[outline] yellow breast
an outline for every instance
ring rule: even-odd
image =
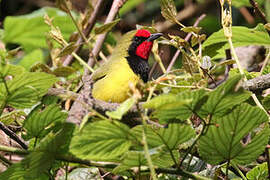
[[[116,62],[113,63],[108,70],[108,71],[104,77],[96,82],[94,84],[92,92],[93,97],[97,99],[109,102],[113,102],[120,103],[124,101],[129,97],[130,87],[130,83],[133,83],[135,86],[139,80],[139,76],[136,75],[129,66],[127,61],[125,58],[121,58]]]

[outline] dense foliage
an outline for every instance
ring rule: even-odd
[[[256,27],[232,26],[232,5],[234,9],[252,6],[245,0],[219,2],[221,6],[221,28],[212,34],[209,27],[186,26],[177,19],[177,8],[182,7],[183,2],[170,0],[150,1],[140,0],[128,0],[119,13],[120,18],[105,24],[97,23],[87,38],[83,36],[83,30],[87,24],[87,19],[93,15],[95,4],[90,4],[83,14],[75,11],[69,2],[57,0],[58,8],[47,7],[41,8],[29,14],[18,16],[9,16],[4,19],[3,27],[0,31],[0,128],[12,139],[22,146],[8,146],[0,141],[0,159],[6,168],[0,175],[0,179],[16,180],[21,179],[107,179],[117,176],[125,178],[148,179],[174,179],[181,178],[204,179],[267,179],[270,165],[268,148],[270,132],[269,125],[269,93],[260,91],[255,94],[243,88],[242,82],[270,72],[266,62],[262,72],[253,72],[242,69],[234,49],[241,46],[256,45],[264,47],[265,62],[269,59],[270,35],[270,24],[257,23]],[[147,3],[155,4],[167,22],[175,24],[177,33],[191,34],[190,40],[170,33],[154,44],[151,64],[159,64],[164,73],[145,84],[141,83],[137,87],[133,87],[131,97],[114,110],[106,110],[102,112],[83,102],[88,111],[78,125],[66,121],[73,102],[80,92],[82,78],[86,69],[91,72],[101,64],[91,67],[82,59],[86,59],[84,52],[93,49],[100,34],[108,34],[97,60],[106,61],[115,46],[118,37],[115,26],[138,6]],[[173,52],[176,48],[181,54],[172,69],[165,68],[158,53],[158,46],[169,46]],[[258,0],[259,5],[266,14],[266,19],[270,22],[270,1]],[[74,55],[74,62],[64,67],[62,62],[68,55]],[[139,26],[154,32],[158,32],[153,21],[152,26]],[[75,44],[79,37],[83,39],[83,43]],[[61,89],[61,93],[48,93],[57,89]],[[19,161],[14,161],[12,156],[21,157]],[[80,45],[82,49],[80,54],[76,50]],[[231,57],[225,52],[231,48]],[[232,68],[232,64],[237,64],[238,68]],[[227,80],[219,85],[220,79]],[[107,178],[107,171],[112,177]],[[199,5],[205,1],[198,1]],[[231,67],[230,73],[226,72]]]

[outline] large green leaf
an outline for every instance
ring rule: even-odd
[[[177,149],[179,145],[189,140],[193,137],[195,136],[195,132],[189,125],[173,123],[168,125],[168,128],[159,128],[157,127],[147,126],[146,132],[146,136],[147,142],[150,148],[153,148],[164,145],[171,150],[176,149]],[[140,140],[142,139],[142,135],[143,127],[144,126],[140,125],[135,127],[130,131]]]
[[[247,178],[250,180],[259,180],[268,179],[268,171],[267,162],[266,162],[262,164],[260,164],[258,165],[251,170],[247,173]]]
[[[11,180],[29,180],[29,176],[26,173],[26,169],[24,165],[23,165],[21,161],[20,163],[14,164],[11,166],[5,171],[0,174],[0,179]],[[45,180],[49,179],[48,175],[47,175],[44,173],[40,173],[38,177],[35,177],[35,180]]]
[[[234,47],[245,46],[250,45],[269,46],[270,44],[270,38],[267,32],[264,28],[262,24],[260,24],[255,28],[250,29],[245,27],[240,26],[236,26],[232,27],[232,35],[233,33],[232,39]],[[225,57],[225,50],[229,48],[229,45],[227,39],[225,38],[223,29],[222,29],[217,32],[213,33],[203,44],[203,53],[213,58],[220,58]]]
[[[207,98],[207,94],[205,90],[201,89],[200,90],[190,91],[183,92],[176,95],[174,94],[167,94],[158,96],[154,98],[148,102],[143,105],[146,108],[153,108],[157,110],[154,113],[155,117],[159,118],[160,123],[167,123],[171,121],[169,120],[176,120],[174,119],[182,120],[182,121],[187,119],[196,111],[200,108],[202,104],[206,102]]]
[[[267,124],[261,125],[268,122],[268,118],[264,111],[257,107],[254,107],[248,104],[241,104],[234,109],[231,113],[227,115],[213,120],[214,125],[210,126],[208,130],[205,135],[203,135],[199,141],[199,152],[202,158],[207,162],[213,164],[217,164],[221,162],[228,161],[238,164],[246,164],[251,162],[258,157],[259,154],[263,152],[268,142],[270,130]],[[247,142],[242,139],[249,135]]]
[[[120,159],[122,159],[121,163],[113,170],[113,173],[117,173],[122,172],[135,167],[146,166],[147,166],[147,160],[146,160],[144,151],[129,151]],[[174,162],[171,156],[170,152],[167,151],[166,148],[162,147],[159,148],[149,149],[149,154],[150,152],[151,159],[155,167],[156,166],[162,168],[164,168],[172,166],[174,163]],[[178,150],[173,150],[172,152],[175,158],[175,159],[179,159],[179,154]]]
[[[4,24],[4,28],[3,41],[6,43],[13,43],[20,44],[25,50],[29,51],[36,48],[47,48],[46,39],[46,34],[50,29],[48,25],[44,23],[44,16],[46,13],[50,17],[54,19],[54,25],[59,26],[64,37],[67,38],[76,30],[74,25],[71,20],[66,13],[55,8],[46,7],[33,12],[30,14],[19,16],[9,16],[5,18]]]
[[[27,108],[32,106],[35,104],[39,101],[40,101],[41,97],[45,95],[50,87],[56,82],[59,80],[54,76],[49,74],[38,72],[24,72],[21,74],[16,74],[13,78],[13,79],[7,81],[7,85],[8,91],[6,89],[4,83],[0,83],[0,103],[1,105],[4,101],[7,105],[14,107],[15,108]]]
[[[22,67],[14,65],[8,64],[1,64],[1,61],[0,64],[0,83],[2,82],[1,77],[4,77],[8,75],[13,76],[19,75],[25,72],[25,69]]]
[[[145,166],[147,165],[147,161],[144,155],[144,152],[142,151],[129,151],[122,157],[122,161],[121,164],[116,167],[113,171],[113,173],[118,173],[129,169],[135,167]]]
[[[209,92],[209,97],[207,101],[202,107],[199,112],[200,115],[205,116],[209,114],[216,116],[222,116],[232,110],[234,106],[246,100],[251,96],[251,92],[243,90],[243,88],[240,88],[236,85],[238,85],[240,80],[241,80],[241,75],[236,75],[229,79],[223,84],[210,93]]]
[[[44,139],[41,142],[37,147],[18,164],[14,164],[10,167],[4,172],[0,174],[0,179],[17,180],[30,180],[28,179],[44,180],[49,179],[47,175],[49,170],[51,169],[53,164],[57,158],[57,155],[66,153],[68,149],[67,149],[74,129],[74,125],[69,123],[64,123],[62,129],[55,134],[51,133]]]
[[[27,54],[19,61],[19,65],[23,66],[26,70],[30,70],[30,69],[34,64],[41,63],[45,63],[43,53],[41,49],[37,49],[33,51],[28,54]]]
[[[106,111],[106,115],[114,119],[116,119],[121,120],[123,115],[127,113],[130,108],[136,103],[136,99],[132,97],[130,98],[125,101],[114,111]]]
[[[85,159],[98,160],[108,160],[118,157],[127,151],[131,145],[131,142],[129,138],[129,127],[122,123],[114,121],[98,121],[93,123],[90,123],[83,128],[82,132],[77,133],[72,140],[71,145],[71,150],[70,148],[71,153],[72,153],[78,157]]]
[[[61,111],[60,107],[58,105],[52,104],[47,107],[42,111],[40,113],[39,109],[36,111],[30,114],[24,122],[24,127],[27,131],[27,135],[26,138],[29,139],[36,137],[34,138],[41,138],[45,136],[50,130],[49,126],[50,127],[52,128],[54,123],[61,122],[62,122],[66,119],[67,115],[67,113]]]

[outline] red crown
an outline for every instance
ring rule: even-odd
[[[137,31],[135,35],[135,36],[142,37],[146,37],[146,38],[150,37],[151,33],[147,30],[143,29],[141,29]]]

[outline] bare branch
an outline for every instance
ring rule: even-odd
[[[100,11],[100,9],[103,4],[103,1],[105,0],[99,0],[96,5],[94,9],[94,11],[89,19],[87,23],[87,27],[83,30],[84,35],[87,37],[88,37],[92,29],[93,28],[96,21],[98,15]],[[64,60],[63,62],[63,66],[68,66],[72,61],[73,57],[72,55],[68,55]],[[78,46],[75,50],[74,52],[80,51],[79,50],[82,46],[83,38],[81,37],[80,36],[76,42],[76,46],[77,44]]]
[[[1,122],[0,123],[0,129],[12,139],[18,143],[23,149],[28,149],[28,147],[24,141],[15,133],[7,127]]]
[[[175,63],[176,60],[180,54],[180,50],[178,49],[172,59],[166,71],[168,73],[171,69]],[[195,21],[195,22],[193,26],[195,27],[198,26],[199,22],[207,15],[203,14]],[[192,33],[188,33],[186,37],[185,36],[185,41],[189,41],[190,37],[191,39]]]
[[[107,33],[106,33],[99,35],[97,39],[96,43],[92,51],[92,55],[89,57],[88,61],[88,65],[91,67],[93,67],[95,63],[95,58],[98,54],[99,53],[103,43],[106,37]],[[105,21],[105,24],[112,22],[116,16],[119,10],[126,1],[127,0],[114,0],[110,11]],[[88,70],[87,69],[85,74],[88,74]]]
[[[264,90],[270,88],[270,74],[265,75],[261,76],[245,81],[242,86],[243,86],[244,89],[254,92],[259,92]]]

